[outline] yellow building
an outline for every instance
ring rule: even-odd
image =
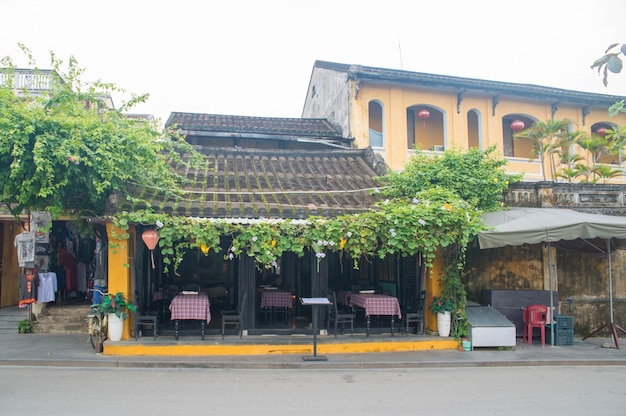
[[[566,90],[535,85],[498,82],[318,61],[314,65],[302,114],[303,118],[325,118],[342,129],[344,136],[353,137],[355,145],[360,148],[371,147],[384,158],[390,168],[401,170],[416,148],[436,152],[455,147],[466,149],[472,147],[486,148],[495,145],[508,162],[508,173],[524,173],[524,181],[552,180],[547,160],[542,167],[540,161],[533,153],[531,143],[526,139],[514,139],[513,135],[517,131],[531,127],[533,123],[554,120],[569,120],[569,131],[581,131],[589,135],[601,135],[603,130],[626,124],[626,113],[609,118],[608,108],[623,97]],[[614,183],[625,183],[621,155],[599,154],[598,162],[623,172],[610,180]],[[574,145],[567,150],[590,157],[580,146]]]

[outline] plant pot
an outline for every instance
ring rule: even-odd
[[[113,312],[108,315],[108,339],[111,341],[120,341],[122,336],[123,328],[123,320],[115,315]]]
[[[451,313],[448,311],[441,313],[437,313],[437,319],[438,333],[440,337],[447,337],[450,335],[451,323]]]
[[[462,340],[462,347],[465,352],[471,351],[471,341],[467,340]]]

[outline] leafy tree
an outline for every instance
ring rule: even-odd
[[[622,59],[620,55],[626,55],[626,44],[614,43],[607,48],[604,55],[596,60],[591,66],[592,69],[597,68],[599,74],[603,72],[603,84],[608,87],[608,72],[616,73],[620,73],[623,67]]]
[[[582,161],[584,161],[584,157],[580,155],[573,153],[567,152],[563,152],[561,159],[561,164],[566,165],[557,173],[557,177],[567,180],[568,183],[571,183],[574,179],[580,175],[580,173],[575,167]]]
[[[450,190],[477,209],[485,211],[494,211],[502,208],[502,194],[510,184],[521,181],[522,175],[513,175],[505,173],[506,160],[496,157],[494,145],[485,150],[472,148],[465,152],[458,149],[449,149],[441,155],[434,155],[420,152],[411,158],[403,171],[399,172],[392,171],[386,175],[383,181],[391,187],[382,190],[384,195],[391,197],[404,197],[413,198],[416,193],[433,188],[444,188]]]
[[[557,174],[555,156],[560,155],[561,149],[568,139],[570,120],[551,120],[543,122],[537,122],[527,129],[515,134],[514,138],[524,138],[528,139],[532,142],[533,150],[533,156],[539,157],[542,167],[545,166],[545,159],[548,158],[551,175],[554,179]],[[542,169],[543,181],[547,180],[545,169]]]
[[[602,180],[605,184],[607,180],[615,177],[619,177],[622,175],[622,171],[618,169],[614,169],[610,166],[606,165],[600,165],[595,167],[594,173],[594,177],[598,180]]]
[[[608,72],[616,73],[620,73],[623,67],[622,59],[620,55],[626,55],[626,44],[614,43],[607,48],[604,55],[596,60],[591,66],[592,69],[597,68],[599,74],[603,72],[603,83],[605,87],[608,86]],[[620,100],[613,104],[609,109],[609,116],[612,117],[622,112],[626,112],[626,108],[624,100]]]
[[[48,210],[54,217],[70,211],[75,215],[101,215],[111,191],[117,191],[129,198],[128,184],[157,186],[175,192],[184,179],[168,167],[173,163],[183,163],[180,151],[192,154],[192,149],[170,131],[158,131],[155,122],[128,117],[123,112],[148,99],[147,95],[135,96],[118,109],[108,108],[103,99],[119,89],[112,85],[99,82],[88,84],[82,82],[80,77],[83,72],[74,58],[70,58],[66,71],[62,71],[63,62],[51,52],[51,89],[35,95],[13,88],[15,68],[10,58],[4,58],[1,63],[4,83],[0,87],[0,202],[16,217],[25,210]],[[27,47],[20,45],[29,58],[31,67],[37,68]]]

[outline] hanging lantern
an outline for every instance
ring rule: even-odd
[[[601,127],[597,129],[595,133],[596,133],[596,135],[603,137],[607,134],[607,129],[605,127]]]
[[[154,248],[155,248],[159,240],[159,236],[157,230],[147,230],[142,233],[142,239],[148,248],[151,252],[151,256],[152,268],[154,269],[155,267],[153,253]]]
[[[513,132],[516,133],[524,129],[525,125],[524,122],[518,119],[517,119],[511,123],[510,127]]]
[[[429,118],[430,117],[430,113],[428,110],[424,109],[423,109],[418,112],[418,117],[423,120],[423,126],[425,126],[425,120]]]

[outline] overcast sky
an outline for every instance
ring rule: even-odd
[[[600,76],[590,66],[610,44],[626,42],[626,0],[434,0],[315,0],[231,0],[217,1],[113,0],[97,2],[81,0],[3,1],[0,11],[0,56],[10,56],[19,67],[27,67],[27,61],[16,44],[23,43],[32,51],[40,69],[50,68],[50,50],[64,60],[74,55],[81,67],[86,68],[84,81],[103,80],[137,94],[150,93],[147,104],[136,107],[134,112],[153,114],[164,122],[172,111],[275,117],[300,117],[313,65],[316,60],[482,79],[548,86],[590,92],[626,96],[626,72],[609,78],[609,88],[604,87]],[[112,98],[117,106],[127,97],[117,95]]]

